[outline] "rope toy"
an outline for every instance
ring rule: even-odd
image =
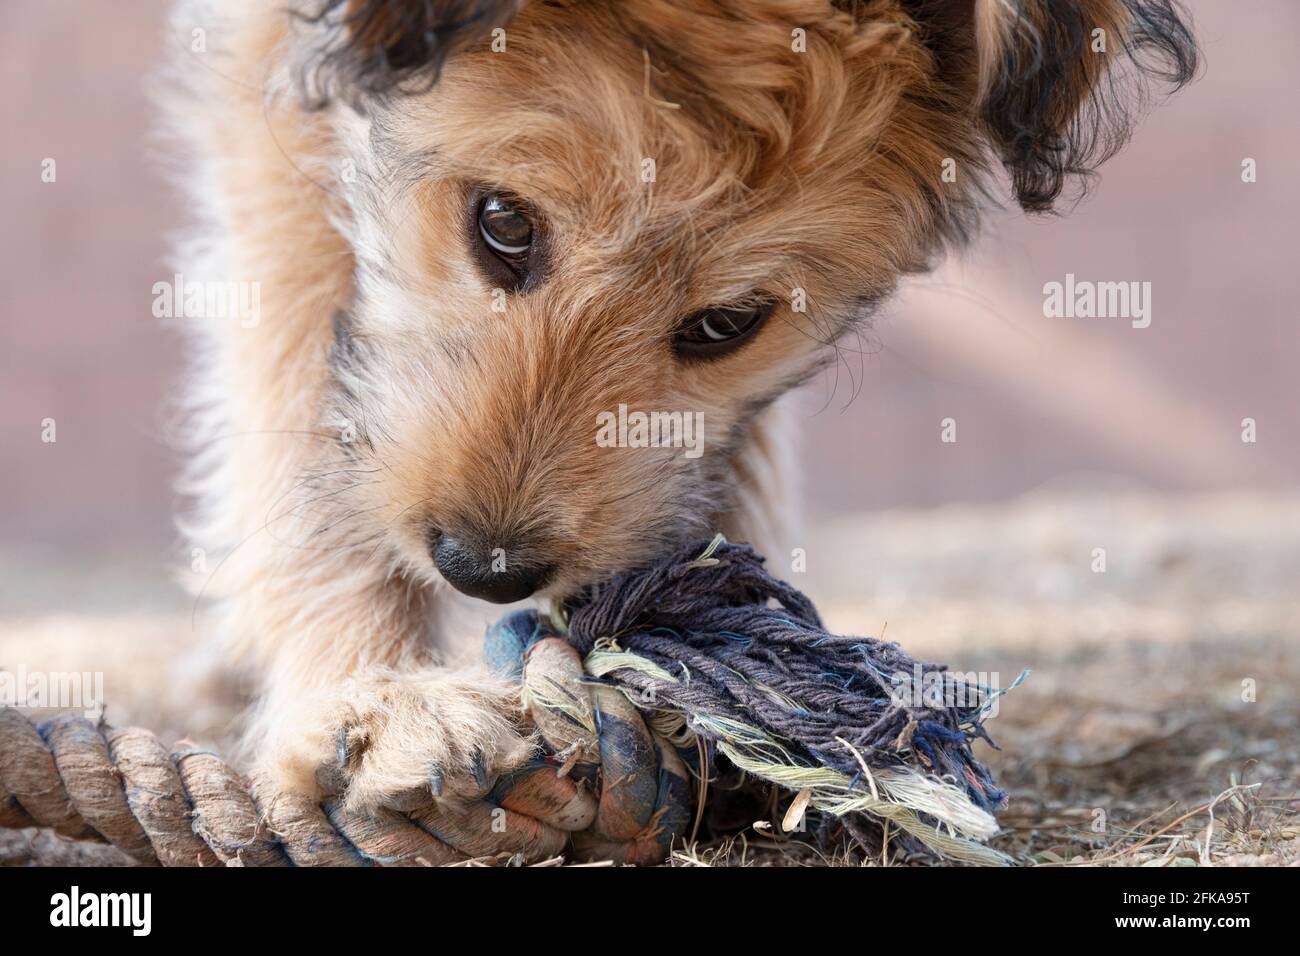
[[[1024,673],[1004,690],[966,683],[941,665],[918,663],[893,642],[829,634],[806,596],[765,571],[762,558],[749,547],[729,544],[719,534],[710,543],[689,545],[649,569],[623,574],[560,609],[551,620],[529,611],[510,616],[489,633],[487,660],[508,674],[510,657],[522,651],[526,663],[561,638],[581,655],[587,677],[569,679],[606,692],[614,687],[643,712],[659,737],[689,751],[702,747],[708,764],[717,753],[746,774],[797,794],[795,801],[841,821],[864,843],[863,817],[892,824],[916,845],[938,856],[972,864],[1005,865],[1010,858],[982,844],[999,829],[993,814],[1005,797],[970,749],[977,737],[993,745],[982,726],[995,700],[1027,677]],[[545,738],[553,740],[538,709],[559,713],[591,730],[571,689],[523,667],[524,696]],[[492,649],[504,630],[511,633],[506,654]]]
[[[690,546],[648,569],[619,576],[545,615],[530,610],[509,615],[488,630],[484,655],[494,671],[520,681],[525,718],[547,748],[528,767],[486,783],[483,800],[467,803],[433,798],[418,807],[363,816],[347,814],[337,801],[259,795],[258,781],[242,777],[212,753],[181,740],[170,754],[151,733],[135,728],[114,730],[65,714],[36,726],[15,709],[0,710],[0,828],[47,827],[66,837],[106,841],[144,865],[437,865],[506,852],[532,862],[568,851],[578,858],[641,864],[660,862],[690,830],[696,786],[702,793],[720,757],[746,774],[797,794],[785,825],[811,808],[863,840],[865,822],[889,822],[915,846],[964,863],[1005,864],[1009,858],[981,843],[998,830],[993,812],[1004,797],[969,749],[1000,690],[965,685],[937,665],[923,667],[890,642],[828,634],[805,596],[768,574],[754,551],[718,538]],[[920,673],[940,676],[945,694],[927,699],[913,684]]]

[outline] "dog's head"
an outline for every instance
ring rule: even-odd
[[[1193,40],[1167,0],[334,0],[302,18],[300,63],[305,91],[336,128],[345,200],[338,217],[355,255],[355,296],[333,356],[340,416],[355,433],[351,453],[371,466],[348,507],[379,522],[408,570],[431,574],[434,563],[460,589],[493,599],[516,599],[545,586],[559,592],[650,557],[678,539],[711,529],[737,489],[736,455],[764,407],[827,362],[837,340],[867,316],[904,273],[924,269],[941,247],[970,234],[993,168],[1008,169],[1015,198],[1029,211],[1049,211],[1073,174],[1084,173],[1123,141],[1135,93],[1120,81],[1146,73],[1182,83],[1194,70]]]

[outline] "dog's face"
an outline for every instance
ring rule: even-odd
[[[1045,79],[1047,104],[1004,82],[1003,71],[1024,71],[1021,31],[969,3],[651,0],[576,0],[546,4],[424,3],[333,3],[313,27],[329,30],[319,76],[360,108],[331,108],[346,185],[340,222],[355,255],[355,303],[341,320],[332,365],[337,386],[335,414],[363,481],[349,481],[339,498],[413,575],[444,576],[463,591],[494,600],[515,600],[541,588],[560,594],[712,529],[736,492],[736,456],[765,406],[834,357],[835,345],[904,274],[922,268],[942,241],[966,234],[991,149],[1010,165],[1025,206],[1048,207],[1076,162],[1070,127],[1105,70],[1084,58]],[[1152,30],[1121,3],[1097,2],[1065,15],[1071,29],[1049,42],[1085,36],[1091,23],[1115,31],[1116,56]],[[640,447],[616,423],[658,412],[663,447]],[[996,99],[995,111],[1020,110],[1040,125],[1030,142],[1013,116],[1008,139],[982,111]],[[1042,23],[1033,20],[1029,43],[1051,53]],[[1190,56],[1163,21],[1163,49]],[[460,24],[440,36],[420,16]],[[441,68],[436,84],[422,81],[422,70]]]

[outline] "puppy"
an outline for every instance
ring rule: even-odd
[[[475,669],[447,668],[446,612],[456,592],[494,602],[563,595],[716,529],[767,550],[783,542],[795,434],[781,398],[832,359],[836,341],[869,318],[900,280],[970,236],[1000,170],[1025,211],[1050,212],[1068,186],[1122,144],[1148,77],[1179,85],[1195,73],[1195,43],[1169,0],[323,0],[288,10],[259,0],[183,3],[172,25],[185,42],[167,112],[189,150],[185,177],[200,226],[179,257],[185,275],[259,286],[258,322],[197,322],[192,418],[195,447],[185,489],[201,502],[186,528],[194,547],[221,559],[204,584],[232,653],[253,666],[261,688],[248,739],[257,765],[281,790],[313,797],[337,791],[353,811],[402,806],[414,793],[476,793],[531,751],[515,729],[514,691]],[[619,409],[703,417],[702,454],[675,447],[611,447],[597,440],[598,422]]]

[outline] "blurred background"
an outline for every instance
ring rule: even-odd
[[[805,391],[806,527],[807,572],[795,580],[820,601],[838,630],[888,634],[916,652],[1011,676],[1030,664],[1038,673],[1003,706],[1014,757],[1000,767],[1028,803],[1061,813],[1092,798],[1047,786],[1069,776],[1046,760],[1077,751],[1084,765],[1167,736],[1173,715],[1192,713],[1245,730],[1197,742],[1178,760],[1193,794],[1208,794],[1247,764],[1278,788],[1294,787],[1300,558],[1300,180],[1293,167],[1300,148],[1299,6],[1290,0],[1189,2],[1206,62],[1200,81],[1156,108],[1072,216],[1032,221],[1010,211],[994,216],[976,249],[904,289],[868,336],[844,344],[840,363]],[[151,316],[152,283],[171,277],[166,250],[190,214],[167,184],[148,94],[163,46],[184,41],[164,31],[164,0],[105,5],[65,0],[7,0],[0,67],[11,94],[0,98],[0,450],[0,665],[109,669],[110,714],[219,735],[226,701],[198,716],[190,686],[159,663],[190,642],[190,603],[176,582],[188,570],[173,533],[175,456],[166,438],[167,403],[183,376],[182,342]],[[1044,318],[1043,286],[1072,273],[1081,280],[1150,282],[1151,327],[1135,330],[1126,319]],[[1259,679],[1259,701],[1279,706],[1263,724],[1238,701],[1241,679]],[[1111,796],[1128,786],[1108,777],[1079,785]],[[45,418],[57,421],[57,443],[41,441]],[[1256,420],[1257,441],[1241,441],[1244,418]],[[57,161],[57,182],[41,181],[46,158]],[[955,420],[956,442],[941,441],[942,421]],[[1256,161],[1257,182],[1241,181],[1246,158]],[[1095,548],[1106,549],[1106,572],[1095,570]]]

